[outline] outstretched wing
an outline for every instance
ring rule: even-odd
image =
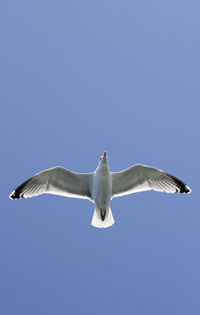
[[[26,198],[35,196],[47,193],[50,194],[63,195],[61,196],[88,199],[92,199],[90,190],[92,178],[92,173],[88,174],[81,174],[72,172],[62,167],[54,167],[41,172],[32,177],[23,183],[14,190],[9,197],[12,199]]]
[[[169,193],[190,193],[191,191],[189,187],[185,183],[173,176],[161,170],[151,167],[137,164],[123,171],[119,172],[112,172],[112,197],[116,197],[125,195],[137,192],[151,190],[159,191]]]

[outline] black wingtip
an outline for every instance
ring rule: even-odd
[[[186,184],[184,188],[181,192],[180,190],[180,193],[184,193],[188,194],[191,193],[191,190]]]
[[[10,199],[14,200],[15,199],[15,195],[14,192],[10,194],[9,197]]]
[[[23,195],[20,195],[20,190],[17,191],[16,189],[14,192],[13,191],[9,197],[9,198],[13,200],[23,198]]]
[[[24,188],[31,179],[29,179],[23,183],[19,186],[10,194],[9,198],[13,200],[18,199],[24,198],[24,194],[23,196],[24,191],[23,190]]]
[[[173,178],[173,180],[177,186],[179,188],[176,191],[176,193],[188,194],[191,193],[191,189],[183,182],[177,178],[171,175],[169,175],[172,180]]]

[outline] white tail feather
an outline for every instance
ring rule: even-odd
[[[95,208],[92,220],[91,225],[98,228],[106,228],[114,224],[114,221],[110,207],[106,212],[106,216],[104,221],[102,221],[100,213],[100,210],[96,208]]]

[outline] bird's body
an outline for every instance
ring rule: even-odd
[[[190,188],[177,178],[161,170],[147,166],[138,164],[120,172],[110,172],[107,155],[105,153],[100,159],[97,169],[93,173],[81,174],[72,172],[61,167],[55,167],[44,171],[37,174],[16,188],[16,190],[11,193],[10,198],[13,199],[25,198],[35,196],[46,193],[55,194],[70,197],[88,199],[95,203],[95,209],[92,221],[93,226],[101,228],[111,226],[114,222],[114,221],[110,207],[110,200],[115,197],[121,196],[141,191],[152,190],[161,191],[171,193],[189,193],[191,192]]]
[[[100,163],[96,171],[94,172],[93,177],[93,182],[92,197],[94,201],[96,208],[100,210],[105,211],[109,208],[112,191],[112,181],[111,174],[109,168],[108,163],[104,162]]]
[[[112,194],[112,178],[111,174],[105,153],[104,155],[100,160],[99,164],[96,170],[93,174],[92,187],[92,198],[95,204],[95,209],[92,222],[92,225],[98,227],[106,227],[112,225],[114,222],[110,208],[110,202]]]

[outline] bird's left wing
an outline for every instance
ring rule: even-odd
[[[68,170],[62,167],[54,167],[41,172],[32,177],[23,183],[14,190],[9,197],[12,199],[26,198],[35,196],[47,193],[50,194],[62,195],[62,196],[78,198],[88,199],[92,200],[91,193],[92,177],[92,173],[84,174],[75,173]]]
[[[170,193],[190,193],[191,191],[189,187],[185,183],[173,176],[161,170],[151,167],[143,165],[138,164],[131,167],[123,171],[119,172],[112,172],[112,198],[115,197],[126,195],[137,192],[143,191],[152,190]]]

